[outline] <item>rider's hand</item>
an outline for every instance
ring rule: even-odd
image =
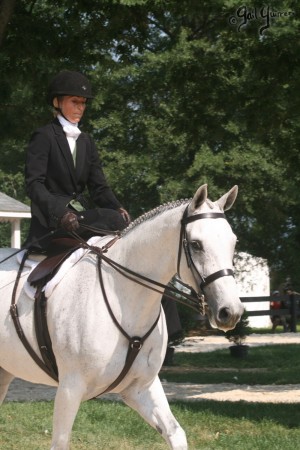
[[[77,215],[71,212],[66,212],[61,219],[60,224],[65,230],[69,232],[73,232],[77,230],[79,228],[79,224],[78,220]]]
[[[119,212],[122,216],[127,225],[131,222],[131,219],[129,213],[123,208],[119,208],[118,210]]]

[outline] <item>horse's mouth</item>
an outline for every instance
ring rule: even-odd
[[[213,328],[216,328],[225,332],[235,328],[236,325],[240,319],[242,314],[242,312],[234,313],[232,313],[228,307],[224,307],[220,309],[216,315],[213,314],[211,310],[207,305],[206,307],[206,311],[210,324]]]

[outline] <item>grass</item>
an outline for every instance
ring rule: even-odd
[[[190,450],[282,450],[295,450],[300,448],[300,411],[299,404],[279,404],[205,401],[195,402],[171,402],[171,410],[186,432]],[[259,347],[251,347],[248,358],[239,360],[230,356],[228,349],[205,353],[175,353],[176,380],[200,383],[244,382],[248,384],[300,383],[300,365],[298,354],[298,346],[288,344]],[[118,450],[167,450],[167,445],[159,434],[144,422],[138,414],[121,403],[95,400],[83,403],[76,418],[72,433],[71,450],[97,450],[101,449]],[[51,441],[52,427],[53,402],[5,402],[0,409],[0,450],[49,450]],[[159,375],[171,381],[175,375],[165,370]]]
[[[230,355],[228,349],[205,353],[175,353],[174,360],[174,366],[179,367],[175,372],[173,367],[168,369],[166,366],[159,376],[171,382],[186,382],[203,384],[210,383],[232,383],[253,385],[254,384],[300,384],[300,370],[299,347],[297,344],[285,344],[283,345],[278,345],[255,347],[250,348],[248,357],[244,359],[234,358]]]
[[[226,402],[203,401],[192,403],[179,402],[170,406],[174,414],[186,432],[190,450],[211,450],[216,449],[229,450],[261,450],[278,449],[292,450],[299,448],[300,436],[299,422],[300,418],[300,413],[298,405],[250,404],[243,402],[234,403]],[[158,433],[151,428],[132,410],[120,403],[99,401],[90,401],[82,405],[76,419],[72,435],[71,450],[97,450],[101,449],[122,450],[152,450],[167,449],[167,446]],[[0,410],[0,450],[45,450],[50,448],[51,436],[51,418],[53,406],[53,402],[18,403],[10,402],[4,404]]]

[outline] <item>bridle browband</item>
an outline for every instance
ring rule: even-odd
[[[193,273],[195,272],[200,281],[199,287],[204,294],[204,288],[219,278],[226,276],[234,276],[234,273],[232,269],[222,269],[211,274],[206,277],[202,276],[197,269],[192,256],[190,248],[190,244],[188,240],[187,234],[186,225],[197,220],[204,219],[215,219],[222,218],[226,220],[225,214],[220,212],[209,212],[188,216],[188,205],[185,210],[181,222],[181,229],[180,234],[178,255],[177,264],[177,273],[180,280],[180,265],[182,250],[183,247],[185,252],[188,267],[190,268]]]

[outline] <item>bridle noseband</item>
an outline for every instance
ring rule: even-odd
[[[225,276],[234,276],[234,273],[232,269],[222,269],[211,274],[206,277],[202,276],[197,269],[192,256],[190,248],[190,244],[188,240],[187,234],[186,225],[197,220],[202,219],[216,219],[221,218],[226,219],[225,214],[220,212],[209,212],[188,216],[188,205],[185,210],[181,222],[181,227],[179,245],[177,265],[177,273],[180,280],[180,265],[182,250],[182,246],[184,249],[188,266],[194,274],[195,272],[200,281],[199,287],[204,294],[204,290],[209,284],[218,279]]]

